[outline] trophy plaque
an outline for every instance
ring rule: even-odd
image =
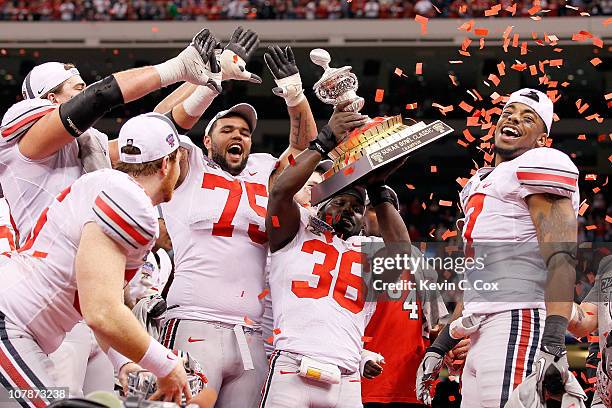
[[[327,155],[334,161],[333,167],[323,175],[323,181],[312,188],[312,204],[318,204],[372,171],[396,160],[452,132],[452,128],[439,120],[429,124],[419,122],[413,125],[405,125],[400,114],[392,117],[378,117],[371,119],[363,127],[353,130],[344,141]],[[323,102],[335,106],[347,100],[352,101],[345,110],[357,112],[363,108],[365,100],[357,95],[358,81],[350,66],[335,68],[330,67],[331,58],[328,52],[322,49],[313,49],[310,54],[311,61],[325,69],[321,79],[314,84],[313,89],[317,97]]]

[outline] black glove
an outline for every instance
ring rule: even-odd
[[[277,45],[268,46],[268,51],[264,55],[264,59],[273,76],[277,80],[283,79],[299,73],[299,71],[291,48],[287,46],[284,51]]]
[[[203,29],[194,36],[190,45],[194,47],[197,50],[205,64],[211,61],[211,56],[213,56],[215,48],[219,45],[219,43],[216,38],[212,35],[208,29]]]
[[[253,31],[249,29],[245,31],[240,25],[232,34],[229,42],[223,49],[232,51],[246,62],[249,62],[253,54],[257,50],[259,43],[259,39],[257,34]]]

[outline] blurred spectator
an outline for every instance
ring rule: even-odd
[[[207,0],[58,0],[0,0],[0,20],[11,21],[98,21],[121,20],[174,20],[267,19],[331,19],[354,18],[384,19],[393,18],[413,18],[416,13],[430,18],[443,17],[457,18],[462,17],[482,17],[485,11],[498,2],[493,0],[376,0],[224,0],[217,1]],[[540,4],[548,16],[567,15],[576,16],[585,11],[593,15],[612,15],[612,0],[568,0],[567,4],[580,10],[567,9],[561,0],[542,0]],[[516,2],[517,6],[516,16],[529,16],[528,12],[533,2],[521,0]],[[510,0],[501,0],[503,10],[514,3]],[[501,11],[498,17],[509,17],[509,12]]]

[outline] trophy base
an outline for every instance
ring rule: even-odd
[[[312,204],[317,205],[374,170],[398,159],[452,132],[453,128],[438,120],[428,125],[421,122],[411,126],[404,125],[400,115],[389,118],[375,118],[371,124],[365,126],[365,130],[361,130],[356,134],[352,134],[350,138],[335,148],[329,155],[334,161],[334,166],[323,175],[324,180],[312,188]]]

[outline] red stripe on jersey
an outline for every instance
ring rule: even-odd
[[[0,350],[0,367],[4,370],[19,389],[26,390],[37,389],[29,383],[27,378],[21,375],[12,362],[9,356],[5,352],[1,347]],[[37,408],[43,408],[47,406],[47,405],[42,399],[38,398],[32,398],[34,399],[29,399],[34,405]]]
[[[481,193],[476,193],[470,197],[466,205],[467,225],[465,228],[464,239],[465,237],[466,246],[465,253],[466,257],[474,257],[474,250],[472,246],[473,240],[472,234],[475,226],[476,221],[478,217],[481,213],[483,209],[484,201],[486,195]],[[473,210],[468,216],[467,214],[470,208],[473,208]]]
[[[35,120],[36,120],[50,112],[56,109],[56,106],[43,111],[35,113],[21,120],[10,127],[2,130],[1,135],[5,138],[9,137],[12,133],[21,127]]]
[[[8,226],[4,225],[0,225],[0,239],[7,239],[10,251],[14,251],[16,249],[15,245],[15,241],[11,230]]]
[[[135,229],[116,212],[99,196],[95,199],[95,205],[101,210],[116,224],[125,232],[130,236],[137,242],[142,245],[147,245],[150,241]]]
[[[521,332],[520,334],[514,376],[514,381],[513,389],[517,387],[522,381],[525,367],[525,359],[530,339],[532,334],[531,313],[531,309],[522,309],[522,315]]]
[[[535,172],[517,171],[517,176],[518,180],[523,180],[525,181],[530,180],[547,181],[566,184],[571,187],[575,188],[577,184],[577,179],[573,177],[563,176],[555,174]]]

